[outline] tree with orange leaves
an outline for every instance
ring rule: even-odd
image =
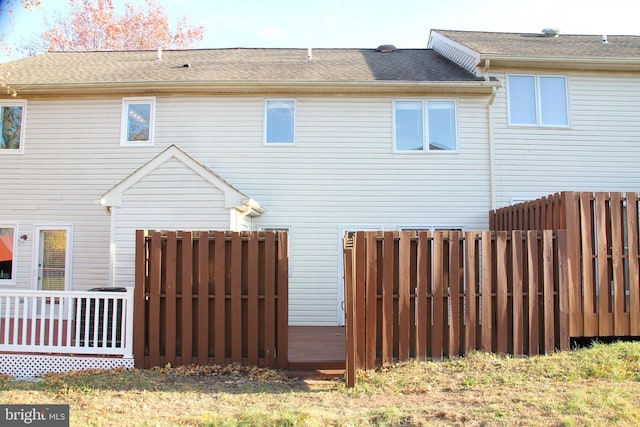
[[[72,13],[68,16],[59,18],[52,27],[43,33],[42,38],[48,45],[48,51],[93,50],[144,50],[162,48],[182,49],[192,47],[194,43],[203,39],[204,26],[193,27],[187,24],[185,16],[178,21],[175,31],[171,30],[168,16],[164,8],[151,0],[146,0],[146,7],[137,8],[131,3],[125,3],[125,14],[118,15],[112,0],[70,0]]]
[[[15,7],[19,4],[27,10],[31,10],[35,8],[41,8],[42,6],[40,0],[9,0],[5,1],[0,1],[0,15],[7,15],[12,16],[15,12]],[[0,63],[0,88],[8,94],[15,97],[18,93],[6,83],[6,81],[9,75],[9,71],[4,64]],[[13,48],[5,44],[6,28],[4,32],[0,32],[0,50],[4,53],[13,53]],[[10,19],[11,26],[15,25],[14,19]]]

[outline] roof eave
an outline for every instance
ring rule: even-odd
[[[12,86],[20,96],[91,95],[110,94],[108,95],[147,94],[213,94],[244,95],[267,94],[318,94],[339,96],[343,95],[372,94],[412,94],[433,93],[490,94],[494,87],[499,87],[500,83],[496,81],[354,81],[345,82],[325,81],[318,82],[292,81],[264,81],[184,82],[130,82],[124,83],[116,82],[77,84],[37,84],[27,85],[13,84]]]
[[[553,69],[603,71],[640,71],[640,58],[636,59],[632,58],[608,58],[604,59],[596,58],[552,57],[537,57],[489,54],[483,54],[481,57],[481,64],[485,64],[489,61],[491,68],[530,68]]]

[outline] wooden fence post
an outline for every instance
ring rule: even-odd
[[[354,252],[356,249],[354,246],[354,240],[345,236],[343,242],[344,270],[345,298],[345,330],[346,359],[345,363],[346,385],[351,388],[355,386],[356,374],[356,352],[355,345],[356,341],[355,332],[355,313],[354,300],[355,286],[353,274]]]
[[[629,297],[630,335],[635,336],[640,336],[640,272],[638,256],[639,256],[638,239],[638,200],[637,193],[629,191],[626,195],[627,205],[627,235],[629,271]]]
[[[278,298],[277,305],[278,303],[277,331],[278,335],[277,340],[278,344],[277,367],[280,369],[287,369],[288,365],[288,262],[288,232],[278,231],[278,247],[277,256],[278,270],[277,275],[278,279],[277,286]]]
[[[146,297],[147,237],[146,232],[142,230],[136,230],[136,265],[134,299],[134,363],[136,368],[142,368],[146,366],[145,358],[146,336],[145,338],[147,304]]]
[[[492,233],[488,231],[483,231],[481,244],[482,250],[482,259],[481,300],[482,307],[481,312],[481,335],[480,350],[490,352],[492,351],[493,321],[492,305],[493,307],[492,296],[493,291],[492,286],[492,255],[491,251],[492,243]]]

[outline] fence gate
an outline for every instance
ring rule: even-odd
[[[235,363],[286,369],[288,340],[288,233],[279,231],[247,232],[215,231],[138,231],[136,233],[136,273],[134,327],[134,355],[137,368],[170,365]]]

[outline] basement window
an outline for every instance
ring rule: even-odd
[[[24,151],[24,122],[26,110],[26,101],[22,100],[17,100],[13,101],[0,101],[0,153],[9,154],[22,154]]]
[[[152,146],[154,139],[155,101],[155,97],[148,97],[146,98],[123,98],[121,138],[121,146]]]

